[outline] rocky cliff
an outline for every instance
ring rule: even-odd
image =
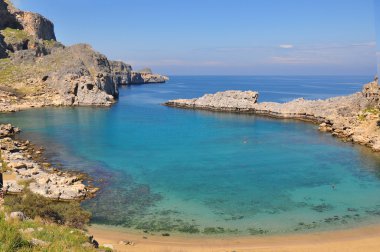
[[[244,92],[238,91],[227,91],[209,95],[193,99],[181,99],[168,101],[164,105],[182,108],[201,109],[226,112],[249,113],[257,114],[281,118],[288,118],[311,121],[320,124],[319,130],[329,132],[348,141],[356,142],[371,147],[373,150],[380,151],[380,105],[379,101],[380,95],[380,89],[377,80],[364,86],[362,91],[348,96],[336,97],[324,100],[313,100],[297,99],[287,103],[266,102],[258,103],[257,100],[258,96],[257,92],[248,91]]]
[[[110,61],[111,70],[112,72],[114,81],[119,85],[143,84],[158,83],[164,83],[170,79],[166,76],[155,74],[149,69],[145,69],[138,71],[133,71],[132,66],[123,62],[119,61]]]
[[[165,82],[167,77],[150,73],[145,73],[134,72],[131,66],[123,62],[109,61],[107,57],[93,50],[89,45],[81,44],[67,47],[56,41],[53,23],[39,14],[18,10],[8,1],[0,0],[0,111],[13,111],[30,107],[36,107],[53,105],[60,106],[98,105],[107,106],[115,102],[118,97],[118,85],[136,84],[158,82]]]

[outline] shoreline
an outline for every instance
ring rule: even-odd
[[[168,237],[137,234],[114,229],[107,226],[95,225],[88,228],[89,232],[95,236],[103,244],[110,244],[118,251],[139,251],[143,252],[154,251],[170,252],[179,251],[186,251],[190,252],[195,251],[236,251],[279,251],[283,252],[288,251],[356,251],[374,252],[379,250],[380,244],[380,224],[362,227],[340,230],[307,233],[299,234],[290,234],[267,236],[219,237],[221,238],[210,237],[172,236]],[[126,245],[128,241],[132,245]],[[148,238],[144,240],[143,236]]]
[[[44,148],[35,145],[28,140],[18,139],[14,139],[21,130],[9,124],[0,124],[0,160],[2,163],[2,172],[4,179],[3,190],[5,194],[19,194],[29,190],[46,198],[54,200],[69,201],[80,201],[94,197],[94,196],[99,189],[93,186],[87,174],[75,171],[65,171],[53,166],[44,155]]]
[[[161,104],[165,106],[182,109],[200,110],[225,113],[248,114],[263,116],[270,118],[281,119],[288,119],[311,122],[318,125],[320,131],[328,133],[343,140],[366,146],[376,152],[380,152],[380,87],[376,78],[374,81],[364,85],[362,91],[350,95],[333,97],[322,100],[306,100],[302,98],[283,103],[273,102],[258,102],[259,93],[252,91],[229,90],[210,94],[206,94],[198,98],[170,100]]]

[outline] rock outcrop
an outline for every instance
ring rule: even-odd
[[[118,85],[127,85],[131,83],[131,75],[132,69],[131,65],[125,63],[121,61],[110,61],[110,63],[111,70],[113,77],[113,81]]]
[[[379,104],[380,88],[376,80],[364,86],[362,91],[348,96],[336,97],[324,100],[312,100],[298,99],[285,103],[267,102],[257,103],[258,93],[250,91],[243,92],[235,91],[230,91],[220,92],[213,95],[206,95],[202,97],[193,99],[182,99],[167,101],[165,105],[173,107],[210,110],[215,111],[246,113],[250,113],[263,115],[280,118],[287,118],[311,121],[320,124],[319,130],[329,132],[336,136],[371,147],[373,150],[380,151],[380,116]]]
[[[21,193],[27,186],[30,191],[41,195],[48,198],[59,200],[75,200],[87,198],[93,196],[97,189],[86,186],[78,176],[63,172],[59,172],[48,163],[43,163],[38,160],[42,153],[42,150],[38,150],[28,141],[17,141],[12,138],[20,129],[9,125],[0,125],[0,146],[2,167],[6,166],[6,174],[11,174],[13,178],[4,180],[4,192],[9,193]],[[30,180],[30,183],[22,183]]]
[[[161,75],[157,74],[148,73],[140,72],[132,72],[131,75],[131,84],[140,84],[159,83],[164,83],[170,79],[166,76]]]
[[[19,10],[6,0],[0,0],[0,111],[10,112],[31,107],[54,106],[86,106],[91,105],[108,106],[114,103],[118,97],[118,85],[138,84],[158,82],[164,82],[169,78],[157,74],[133,72],[132,67],[124,62],[110,61],[103,55],[95,51],[89,45],[80,44],[67,47],[56,41],[53,22],[38,14]]]
[[[44,40],[56,40],[54,30],[54,26],[52,22],[41,15],[36,13],[28,12],[23,11],[15,8],[9,0],[0,1],[0,13],[1,17],[0,25],[0,29],[4,29],[8,27],[15,29],[23,30],[31,36]]]
[[[380,87],[378,84],[378,80],[376,76],[376,81],[366,84],[363,88],[362,94],[363,92],[363,94],[367,99],[369,103],[369,106],[380,108]]]
[[[251,91],[242,91],[228,90],[230,91],[219,92],[212,94],[207,94],[199,98],[189,99],[182,99],[170,101],[166,103],[166,105],[178,107],[190,108],[210,110],[217,111],[249,111],[253,109],[256,105],[258,98],[258,93]]]
[[[56,40],[55,34],[54,31],[54,26],[52,22],[39,14],[17,10],[12,13],[16,18],[19,22],[23,28],[23,30],[27,32],[30,36],[33,36],[39,39],[48,40]]]
[[[20,132],[20,129],[11,125],[12,124],[0,124],[0,138],[9,137],[11,137]]]
[[[152,70],[148,68],[137,71],[139,72],[133,71],[132,66],[123,62],[119,61],[110,61],[111,71],[113,75],[114,81],[116,83],[119,85],[143,84],[160,83],[164,83],[170,79],[166,76],[161,75],[152,73]]]

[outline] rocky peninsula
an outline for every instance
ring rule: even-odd
[[[57,41],[55,36],[53,23],[39,14],[22,11],[14,7],[9,0],[0,0],[0,112],[9,112],[33,107],[52,106],[85,106],[89,105],[108,106],[115,102],[118,97],[118,86],[123,85],[153,83],[162,83],[168,80],[168,77],[152,73],[152,71],[133,71],[132,67],[124,62],[107,60],[107,57],[93,50],[91,46],[86,44],[79,44],[67,47]]]
[[[375,151],[380,151],[380,89],[377,78],[372,82],[364,85],[362,91],[351,95],[331,98],[324,100],[306,100],[302,98],[285,103],[267,102],[258,102],[258,92],[248,91],[226,91],[213,94],[207,94],[199,98],[171,100],[163,104],[172,107],[192,109],[198,109],[224,112],[247,113],[282,118],[304,120],[319,124],[319,130],[329,132],[333,135],[341,138],[346,141],[350,141],[368,146]]]

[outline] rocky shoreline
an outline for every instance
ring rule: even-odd
[[[84,184],[83,177],[78,174],[75,175],[68,172],[63,172],[51,166],[51,164],[42,159],[43,149],[34,147],[29,141],[14,140],[14,136],[21,130],[9,124],[0,124],[0,150],[3,173],[5,179],[3,189],[4,192],[9,194],[16,193],[21,193],[26,190],[29,190],[44,197],[55,200],[81,200],[93,197],[98,189]]]
[[[266,102],[258,103],[258,93],[251,91],[229,91],[219,92],[215,94],[207,94],[199,98],[171,100],[163,104],[171,107],[191,109],[198,109],[223,112],[248,113],[279,118],[295,119],[308,121],[319,124],[319,130],[330,133],[346,141],[357,143],[370,147],[375,151],[380,151],[380,89],[377,78],[373,82],[366,84],[361,92],[346,96],[336,97],[324,100],[313,100],[297,99],[286,103]]]

